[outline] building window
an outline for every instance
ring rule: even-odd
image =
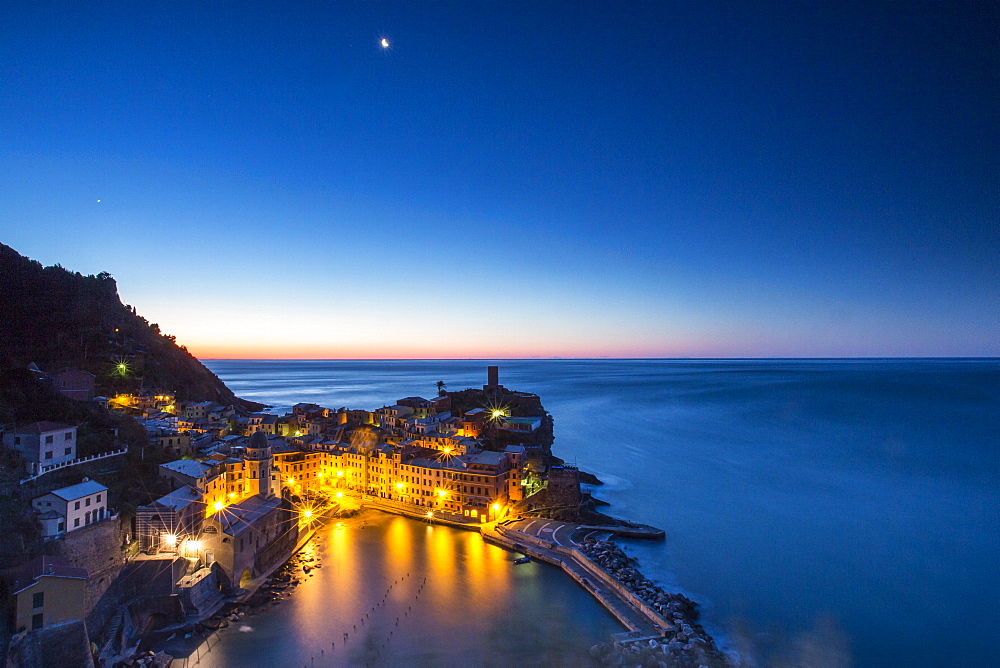
[[[47,444],[51,444],[55,441],[53,435],[47,435],[45,438],[45,443]]]
[[[46,451],[44,457],[47,461],[53,458],[53,452],[51,451]]]
[[[70,455],[72,451],[72,448],[70,447],[66,447],[64,451],[64,455]]]
[[[21,443],[21,439],[19,436],[15,436],[14,439],[14,444],[16,445],[20,445]]]
[[[74,509],[77,510],[81,509],[80,508],[80,501],[76,501],[74,505]]]
[[[37,630],[43,627],[43,613],[39,613],[32,616],[32,630]]]
[[[100,503],[101,501],[101,494],[98,494],[96,498],[96,502]]]
[[[88,497],[85,500],[85,506],[90,506],[91,504],[91,499],[92,498]]]
[[[35,609],[42,608],[44,604],[44,592],[37,592],[32,595],[32,608]]]
[[[66,432],[64,438],[65,441],[68,441],[72,440],[72,432]]]
[[[79,527],[80,525],[80,518],[78,517],[74,519],[74,527]]]

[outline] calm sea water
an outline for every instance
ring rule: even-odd
[[[587,664],[589,647],[624,629],[591,596],[557,568],[543,564],[513,565],[511,553],[485,543],[478,534],[370,511],[357,519],[326,526],[302,551],[322,566],[312,572],[287,600],[276,606],[231,626],[187,661],[199,668],[279,668],[343,666],[559,666],[571,668]]]
[[[209,361],[205,363],[239,395],[284,409],[297,402],[372,409],[411,395],[432,396],[440,379],[452,390],[484,384],[486,364],[499,363],[504,386],[538,393],[556,422],[555,453],[606,480],[596,494],[612,504],[612,514],[657,525],[668,531],[665,544],[627,543],[647,575],[702,602],[705,625],[749,665],[826,665],[844,659],[861,666],[998,665],[1000,604],[1000,360],[725,361],[645,360],[418,361]]]

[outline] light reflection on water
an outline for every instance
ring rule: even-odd
[[[370,511],[337,527],[334,522],[323,529],[303,551],[320,563],[285,602],[242,621],[254,630],[241,634],[238,623],[220,633],[208,653],[203,650],[192,655],[188,666],[290,666],[385,665],[428,666],[587,665],[589,647],[624,629],[581,588],[556,568],[542,564],[512,565],[514,555],[484,542],[478,534]]]

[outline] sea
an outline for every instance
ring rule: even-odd
[[[592,488],[595,496],[611,504],[606,513],[664,528],[665,542],[621,541],[647,577],[700,603],[703,624],[735,661],[746,666],[1000,666],[1000,359],[725,360],[614,359],[556,360],[205,360],[205,364],[240,396],[285,411],[298,402],[372,410],[408,396],[433,397],[441,380],[450,391],[484,385],[487,365],[498,365],[503,386],[539,394],[555,425],[554,453],[605,482]],[[419,633],[431,650],[419,656],[391,653],[408,644],[388,641],[371,662],[389,665],[553,665],[583,661],[587,647],[621,628],[559,571],[538,565],[519,572],[489,546],[488,557],[461,532],[443,531],[398,518],[354,532],[355,544],[366,542],[418,551],[456,582],[476,580],[465,600],[463,588],[455,588],[447,605],[488,611],[473,624],[461,610],[439,615]],[[292,597],[285,611],[277,607],[250,632],[226,637],[265,635],[272,665],[335,665],[357,661],[321,645],[330,638],[291,618],[306,619]],[[243,665],[235,640],[215,648],[216,665]],[[339,557],[332,529],[319,538],[328,562]],[[428,563],[406,562],[409,577],[428,578]],[[393,572],[379,574],[369,588],[382,592]],[[310,597],[334,596],[316,587],[301,606],[322,606]],[[491,577],[477,580],[475,571],[490,563]],[[361,615],[367,600],[343,615]],[[566,649],[569,644],[584,648],[579,657]],[[508,644],[506,630],[522,639]],[[372,652],[381,640],[368,637]]]

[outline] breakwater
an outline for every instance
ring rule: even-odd
[[[484,538],[560,567],[593,596],[630,631],[613,635],[610,641],[592,646],[589,655],[597,662],[609,665],[664,665],[683,667],[707,666],[711,668],[725,668],[731,665],[726,656],[719,651],[712,638],[697,621],[698,615],[696,604],[681,594],[668,593],[641,574],[627,555],[613,542],[588,539],[576,550],[508,528],[500,524],[492,531],[486,526],[483,530]]]
[[[631,640],[619,639],[591,647],[591,657],[608,665],[645,665],[663,663],[669,666],[704,666],[724,668],[731,665],[727,658],[719,651],[710,635],[697,623],[698,613],[696,604],[682,594],[668,593],[647,578],[634,566],[634,562],[613,542],[587,539],[580,551],[669,622],[660,638],[644,638]]]

